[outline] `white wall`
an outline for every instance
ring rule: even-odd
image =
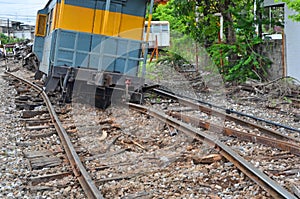
[[[14,34],[14,37],[22,39],[28,39],[32,40],[33,39],[33,35],[31,31],[27,30],[23,30],[25,31],[14,31],[13,36]]]
[[[284,27],[285,35],[285,44],[286,48],[285,55],[286,61],[285,59],[287,69],[286,70],[288,76],[291,76],[300,80],[300,22],[295,22],[290,19],[289,18],[290,15],[295,14],[295,12],[289,9],[285,3],[284,7],[285,13],[285,29]],[[278,2],[274,3],[274,0],[265,0],[264,2],[264,6],[270,6],[274,5],[283,4],[282,2]]]
[[[285,25],[286,45],[286,55],[287,75],[291,76],[300,80],[300,22],[295,22],[288,18],[289,14],[290,15],[295,13],[291,10],[285,9]]]

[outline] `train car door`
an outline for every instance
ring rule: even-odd
[[[90,54],[90,58],[89,63],[91,67],[96,69],[99,71],[115,71],[115,65],[116,51],[118,47],[118,42],[112,37],[118,37],[120,26],[121,21],[122,3],[118,1],[111,2],[110,0],[97,1],[95,8],[95,12],[93,26],[93,31],[92,40],[90,48],[91,53]]]

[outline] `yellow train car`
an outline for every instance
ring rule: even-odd
[[[94,86],[97,88],[97,99],[107,99],[102,103],[104,108],[110,104],[110,99],[115,88],[130,89],[125,92],[137,91],[143,83],[143,79],[138,77],[140,62],[147,60],[142,55],[142,47],[145,43],[143,40],[143,31],[148,0],[50,0],[43,9],[38,11],[33,50],[40,62],[39,70],[36,74],[36,78],[46,77],[45,86],[46,91],[54,91],[57,87],[61,87],[65,99],[69,100],[72,96],[75,82],[81,93],[89,90],[93,90],[88,94],[93,95]]]

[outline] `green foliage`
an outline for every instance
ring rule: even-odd
[[[300,0],[282,0],[282,2],[285,2],[289,8],[297,12],[298,13],[290,16],[289,17],[295,21],[300,21]],[[276,2],[279,2],[279,0],[276,0]]]
[[[271,63],[269,59],[261,54],[261,49],[260,48],[263,41],[260,36],[256,34],[255,29],[256,20],[255,21],[253,12],[248,12],[253,9],[253,2],[245,2],[239,4],[234,7],[229,7],[233,20],[233,26],[235,31],[236,37],[235,42],[231,43],[214,44],[209,47],[209,52],[211,56],[214,61],[219,67],[220,72],[223,76],[226,81],[233,81],[242,82],[246,80],[247,78],[260,79],[264,80],[267,74],[266,70],[270,65]]]
[[[158,59],[157,63],[162,63],[170,65],[175,68],[183,65],[184,64],[190,63],[187,60],[179,54],[171,50],[168,50],[166,56],[164,56]]]
[[[9,37],[2,33],[0,33],[0,39],[2,43],[2,44],[6,44],[15,43],[22,41],[22,39],[14,38],[13,37]]]
[[[199,46],[203,46],[207,49],[209,54],[215,65],[219,66],[219,71],[223,76],[224,80],[231,81],[237,81],[241,82],[246,80],[247,78],[264,79],[266,74],[266,70],[270,65],[270,61],[265,57],[261,55],[261,48],[260,46],[263,41],[260,34],[256,33],[256,26],[261,27],[264,22],[262,16],[263,9],[261,6],[264,0],[257,0],[257,11],[254,16],[254,0],[249,1],[243,0],[234,0],[210,1],[188,0],[172,0],[166,5],[160,5],[156,8],[154,16],[155,20],[166,20],[170,21],[172,29],[182,33],[186,35],[193,40],[199,42]],[[179,57],[173,55],[177,53],[184,57],[184,60],[190,61],[189,56],[183,55],[183,52],[177,52],[176,49],[183,49],[175,45],[169,53],[169,58],[178,62]],[[224,19],[224,37],[222,42],[219,41],[220,22],[220,18],[214,14],[221,13]],[[171,42],[173,46],[177,42],[183,42],[187,49],[190,43],[179,38]]]
[[[167,4],[160,4],[155,8],[155,12],[153,14],[153,20],[156,21],[169,21],[171,30],[180,32],[184,32],[186,27],[183,23],[180,17],[177,17],[175,14],[175,7],[174,0],[170,0]]]

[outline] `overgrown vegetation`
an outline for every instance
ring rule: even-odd
[[[165,5],[158,5],[153,16],[153,20],[169,20],[172,31],[180,32],[198,42],[199,46],[203,46],[207,51],[214,65],[218,66],[219,73],[221,73],[224,80],[229,81],[243,82],[248,78],[266,80],[266,70],[271,64],[270,60],[266,57],[262,55],[261,43],[263,42],[262,37],[262,28],[264,23],[270,23],[262,17],[264,10],[262,6],[263,0],[257,0],[255,5],[256,9],[254,13],[254,1],[238,0],[228,1],[230,0],[214,1],[186,0],[171,0]],[[222,41],[220,37],[220,16],[224,18],[223,29],[224,36]],[[170,54],[174,57],[173,53],[176,53],[173,47]]]

